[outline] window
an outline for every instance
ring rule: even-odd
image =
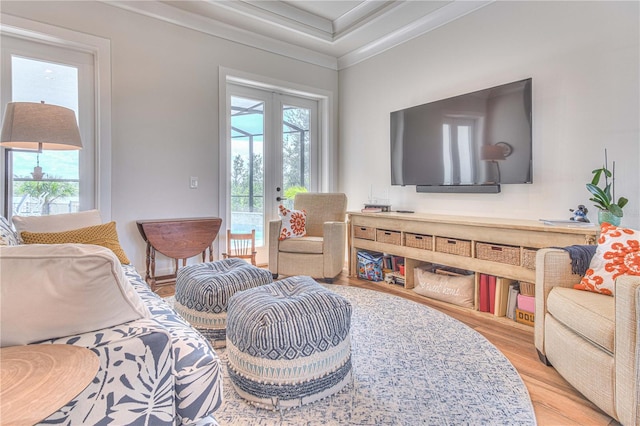
[[[95,208],[100,209],[103,220],[111,220],[110,159],[111,155],[110,124],[110,46],[108,40],[20,18],[2,14],[0,62],[2,66],[0,77],[0,103],[3,115],[8,102],[41,102],[63,106],[75,110],[84,149],[78,151],[46,151],[39,153],[0,148],[1,213],[8,218],[15,214],[27,215],[55,214]],[[41,167],[42,175],[37,175]]]

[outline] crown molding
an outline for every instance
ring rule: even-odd
[[[477,0],[471,1],[455,0],[378,39],[339,57],[324,53],[289,42],[279,40],[236,27],[220,20],[190,12],[157,0],[143,1],[98,0],[106,4],[234,42],[333,70],[341,70],[352,66],[473,12],[491,3],[496,0]],[[366,25],[382,19],[384,14],[395,9],[411,8],[414,2],[397,0],[379,1],[367,0],[334,21],[329,20],[301,10],[282,2],[240,1],[225,1],[207,0],[202,2],[208,6],[244,15],[298,34],[324,43],[328,46],[335,45],[345,36]]]
[[[337,71],[337,58],[289,43],[277,40],[234,27],[223,22],[184,11],[180,9],[155,1],[141,1],[101,0],[105,4],[157,19],[227,40],[319,66]]]
[[[418,19],[410,24],[403,27],[384,36],[373,42],[369,43],[338,58],[338,70],[347,68],[415,38],[434,30],[455,20],[488,5],[496,0],[483,0],[481,1],[454,1],[440,8],[433,12]]]

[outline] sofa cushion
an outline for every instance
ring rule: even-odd
[[[323,254],[323,237],[316,237],[306,236],[300,238],[292,239],[288,239],[280,242],[279,251],[283,252],[296,253],[304,253]]]
[[[41,216],[12,216],[12,220],[20,241],[22,231],[36,232],[58,232],[87,227],[89,226],[100,225],[102,221],[98,210],[90,210],[81,212],[64,214]]]
[[[281,229],[279,237],[279,240],[283,240],[291,238],[298,238],[306,235],[306,216],[307,214],[305,210],[292,210],[285,208],[282,204],[279,207],[279,215],[281,218]]]
[[[2,326],[0,346],[27,344],[44,340],[88,332],[121,324],[150,315],[125,275],[119,261],[112,251],[100,246],[77,244],[61,244],[56,245],[21,245],[10,247],[0,247],[0,314]]]
[[[573,331],[601,347],[610,353],[614,353],[615,309],[615,303],[614,298],[596,293],[582,291],[569,288],[555,287],[550,292],[547,301],[548,312],[557,320]]]
[[[622,275],[640,275],[640,232],[630,229],[618,227],[607,223],[603,223],[598,241],[598,246],[587,271],[580,283],[575,285],[575,288],[614,296],[616,278]]]
[[[120,244],[118,238],[115,221],[109,223],[66,231],[60,232],[54,232],[34,233],[26,231],[22,231],[22,238],[25,244],[63,244],[67,243],[88,244],[96,245],[105,247],[111,250],[117,256],[121,263],[126,264],[130,262]]]

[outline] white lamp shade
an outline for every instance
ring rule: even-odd
[[[75,150],[83,148],[74,111],[65,107],[40,103],[16,102],[7,104],[0,139],[0,145],[10,148],[29,150]]]

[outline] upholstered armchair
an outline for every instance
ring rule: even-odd
[[[537,253],[536,278],[535,346],[542,361],[553,366],[570,384],[606,413],[624,425],[638,425],[640,409],[638,401],[640,374],[639,370],[640,276],[620,276],[615,282],[615,297],[574,289],[573,285],[580,282],[581,276],[572,273],[571,260],[567,251],[556,249],[542,249]]]
[[[279,275],[291,276],[296,275],[305,275],[331,282],[343,270],[345,259],[346,233],[346,225],[345,221],[347,201],[345,194],[339,193],[298,193],[294,200],[294,210],[306,210],[306,236],[298,238],[290,238],[280,241],[279,237],[281,229],[281,220],[271,221],[269,225],[269,268],[275,278]]]

